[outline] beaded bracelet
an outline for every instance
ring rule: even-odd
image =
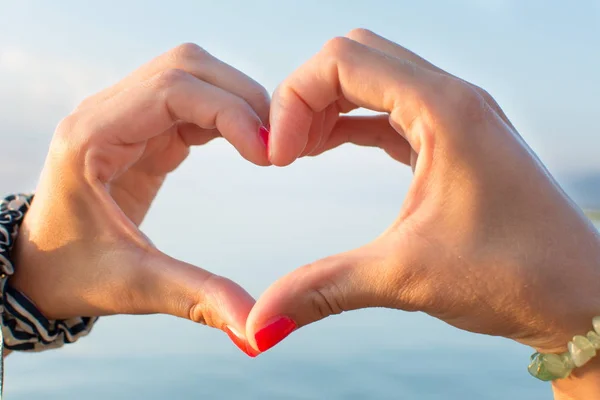
[[[534,353],[531,357],[531,362],[528,368],[529,373],[533,376],[543,381],[549,381],[568,377],[574,368],[583,366],[595,356],[597,350],[600,350],[600,315],[593,318],[592,323],[594,330],[588,332],[586,336],[576,335],[568,344],[568,351],[561,354],[548,354]]]
[[[2,399],[4,372],[3,358],[4,348],[19,351],[40,351],[60,347],[66,343],[71,343],[88,334],[98,317],[83,317],[52,321],[45,318],[37,309],[31,300],[8,284],[8,280],[14,273],[15,267],[11,259],[11,252],[25,214],[28,210],[33,199],[33,195],[16,194],[8,196],[1,201],[0,206],[0,351],[0,400]]]

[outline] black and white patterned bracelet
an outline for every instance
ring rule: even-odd
[[[60,347],[66,343],[71,343],[88,334],[98,317],[83,317],[52,321],[45,318],[25,295],[14,289],[8,283],[8,279],[14,274],[15,266],[11,259],[11,252],[25,214],[29,208],[34,195],[16,194],[5,197],[0,204],[0,320],[1,324],[0,337],[0,352],[2,356],[0,362],[0,400],[2,400],[4,371],[3,358],[4,349],[19,351],[40,351]]]

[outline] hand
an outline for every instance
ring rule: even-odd
[[[353,30],[347,37],[330,40],[322,50],[281,84],[272,98],[269,158],[274,165],[287,165],[300,156],[320,153],[345,142],[381,147],[399,161],[413,166],[414,178],[398,217],[382,235],[359,249],[335,255],[300,268],[273,284],[259,299],[249,315],[246,334],[254,348],[265,351],[295,329],[334,314],[365,307],[385,307],[411,311],[423,311],[463,330],[510,338],[545,352],[564,351],[571,336],[589,331],[592,317],[600,313],[600,240],[593,226],[566,196],[489,95],[481,89],[443,71],[400,46],[365,30]],[[338,115],[360,107],[381,112],[383,116],[359,117]]]
[[[167,174],[176,168],[188,155],[190,146],[203,144],[220,135],[232,143],[246,159],[260,165],[269,165],[266,150],[259,136],[259,130],[268,117],[269,98],[264,89],[248,77],[194,45],[187,44],[178,47],[150,62],[116,85],[84,101],[74,113],[61,122],[52,141],[33,204],[24,221],[15,250],[16,271],[9,284],[27,295],[48,319],[119,314],[167,313],[223,329],[231,336],[231,331],[241,332],[241,338],[231,337],[246,351],[243,335],[247,316],[255,301],[248,293],[231,281],[167,256],[155,248],[138,228]]]
[[[196,125],[180,121],[172,126],[166,131],[148,141],[143,155],[136,165],[126,170],[112,181],[110,187],[111,196],[124,212],[136,225],[140,225],[167,174],[176,169],[186,159],[191,145],[202,145],[222,135],[213,124],[206,128],[200,128]],[[122,81],[83,101],[76,111],[91,110],[131,86],[149,79],[162,72],[176,73],[180,69],[212,86],[206,94],[206,101],[213,101],[213,91],[217,92],[215,97],[226,95],[220,91],[228,92],[237,97],[237,103],[241,100],[247,102],[242,107],[250,105],[261,120],[268,121],[270,97],[263,87],[242,73],[217,59],[195,44],[185,44],[173,49],[135,71]],[[240,152],[242,156],[258,165],[265,166],[270,164],[266,156],[264,148],[257,143],[258,136],[253,133],[237,132],[230,129],[225,136]]]

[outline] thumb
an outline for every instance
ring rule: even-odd
[[[285,276],[272,285],[257,301],[248,318],[246,335],[252,347],[263,352],[274,346],[298,328],[317,321],[332,315],[355,309],[371,307],[390,307],[393,303],[394,291],[389,289],[395,287],[389,278],[391,268],[379,246],[371,245],[326,258],[300,268]]]
[[[249,356],[254,357],[259,354],[248,343],[244,335],[247,318],[255,302],[252,296],[236,283],[226,278],[213,274],[208,271],[175,259],[157,251],[153,255],[149,256],[144,269],[148,271],[143,278],[144,283],[140,285],[138,307],[139,313],[160,313],[173,315],[223,330],[234,343],[238,347]]]

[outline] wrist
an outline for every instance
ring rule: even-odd
[[[560,291],[550,291],[553,298],[554,310],[546,322],[548,326],[548,341],[534,347],[541,353],[562,353],[567,351],[567,345],[575,335],[586,336],[589,331],[597,331],[597,327],[592,328],[592,319],[600,314],[600,247],[600,241],[597,232],[592,228],[587,236],[577,238],[580,246],[577,252],[566,255],[570,262],[565,260],[561,263],[565,278],[561,282],[563,286]],[[573,368],[567,378],[552,380],[551,384],[556,400],[572,400],[600,398],[600,350],[596,350],[597,354],[592,359],[582,366]],[[546,297],[544,301],[551,300]]]
[[[583,400],[600,398],[600,357],[596,356],[585,365],[579,368],[574,369],[568,378],[552,381],[552,387],[554,394],[556,400]]]
[[[566,351],[568,342],[572,340],[575,335],[584,335],[592,329],[592,319],[600,314],[600,236],[593,226],[585,224],[577,229],[572,229],[571,237],[565,238],[560,252],[548,251],[549,255],[541,258],[542,262],[536,263],[536,269],[544,272],[536,277],[536,284],[537,290],[531,296],[529,304],[533,305],[535,314],[539,315],[539,320],[529,321],[537,328],[535,333],[530,337],[527,343],[541,353],[560,353]]]

